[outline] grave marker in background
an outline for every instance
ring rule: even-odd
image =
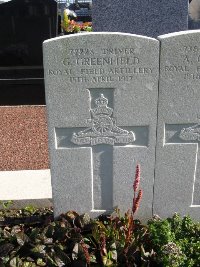
[[[167,0],[169,1],[161,0],[145,0],[141,1],[133,0],[123,0],[125,1],[117,0],[94,0],[92,6],[92,15],[93,27],[94,31],[126,32],[136,34],[144,35],[152,37],[156,37],[159,35],[177,31],[182,31],[188,29],[188,0]]]
[[[46,97],[48,113],[49,140],[53,194],[55,212],[55,216],[72,209],[81,212],[91,212],[94,216],[112,210],[118,205],[124,211],[131,207],[133,192],[132,187],[136,164],[140,162],[142,170],[141,186],[144,192],[141,208],[138,215],[144,219],[150,217],[152,212],[153,187],[155,155],[157,108],[158,64],[159,42],[155,39],[128,34],[104,33],[92,33],[56,38],[44,42],[44,58]]]
[[[170,216],[177,211],[182,215],[189,214],[194,218],[199,219],[200,209],[200,165],[199,158],[200,124],[199,124],[200,110],[200,31],[188,31],[159,36],[161,42],[159,102],[158,115],[158,132],[156,160],[156,169],[154,199],[154,213],[163,216]]]
[[[43,41],[56,36],[57,32],[57,2],[54,0],[14,0],[0,4],[0,85],[1,89],[0,94],[0,105],[39,104],[45,104],[44,87],[43,60],[42,57],[42,45]]]

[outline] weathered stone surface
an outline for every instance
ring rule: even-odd
[[[124,211],[131,207],[133,194],[132,186],[135,173],[136,164],[140,162],[142,171],[141,186],[144,192],[143,198],[138,216],[144,219],[150,217],[152,212],[153,185],[155,157],[157,105],[159,43],[156,39],[128,34],[104,33],[92,33],[90,34],[79,34],[52,39],[44,42],[44,58],[46,97],[48,116],[48,124],[52,182],[55,216],[72,209],[81,212],[90,212],[93,216],[110,211],[118,205]]]
[[[176,212],[183,215],[188,213],[195,218],[200,219],[200,155],[199,151],[200,131],[200,92],[199,88],[200,84],[200,31],[188,31],[160,36],[161,45],[160,70],[160,78],[158,118],[158,130],[156,160],[156,168],[154,204],[154,213],[163,216],[169,216]]]
[[[177,31],[186,30],[188,29],[188,0],[167,0],[169,1],[163,0],[146,0],[140,1],[134,0],[123,0],[125,1],[117,0],[94,0],[92,9],[93,9],[92,15],[93,25],[94,31],[98,31],[125,32],[149,36],[152,37],[156,37],[159,35]]]

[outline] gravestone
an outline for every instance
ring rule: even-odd
[[[161,43],[159,94],[158,121],[157,149],[156,156],[156,164],[154,198],[154,213],[163,216],[170,216],[177,211],[182,215],[189,214],[193,217],[199,219],[200,213],[200,154],[199,150],[200,136],[200,92],[199,88],[200,84],[200,31],[186,31],[165,35],[158,37]]]
[[[140,1],[134,0],[123,0],[125,1],[117,0],[94,0],[92,7],[92,15],[93,27],[94,31],[126,32],[154,37],[156,37],[159,35],[177,31],[186,30],[188,29],[188,0],[167,0],[169,1],[161,0],[146,0]]]
[[[45,82],[46,97],[48,116],[48,124],[52,182],[55,216],[72,209],[81,212],[90,212],[93,216],[112,211],[118,204],[123,212],[131,207],[133,192],[132,186],[135,173],[136,164],[140,162],[142,171],[141,186],[144,193],[143,198],[138,216],[144,219],[152,215],[152,206],[155,154],[157,105],[158,65],[159,42],[151,38],[128,34],[104,33],[91,33],[89,34],[79,34],[72,36],[66,36],[45,41],[43,50],[44,54]]]

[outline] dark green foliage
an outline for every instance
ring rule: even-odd
[[[75,267],[99,267],[103,266],[136,267],[200,267],[200,224],[195,222],[188,216],[182,218],[178,215],[162,220],[156,217],[149,221],[147,226],[143,225],[139,220],[133,220],[131,211],[122,216],[120,214],[118,209],[112,216],[102,216],[96,220],[91,220],[87,214],[79,216],[76,212],[71,211],[64,215],[60,216],[59,221],[49,222],[39,226],[18,225],[10,227],[0,227],[0,267],[35,267],[39,266],[54,267],[62,267],[66,266]]]
[[[0,267],[101,267],[105,266],[118,267],[200,267],[200,223],[196,223],[188,216],[182,218],[176,214],[171,218],[163,220],[156,216],[148,222],[147,226],[143,225],[140,221],[134,219],[135,214],[139,207],[140,201],[142,197],[142,191],[139,187],[140,181],[140,165],[137,165],[133,187],[133,202],[132,209],[122,217],[118,209],[110,216],[102,216],[95,220],[91,220],[88,214],[80,215],[73,211],[60,216],[59,220],[55,221],[51,221],[52,217],[52,208],[40,209],[30,206],[18,211],[6,209],[0,212],[1,225],[0,230]],[[25,219],[22,217],[31,215],[34,217],[42,217],[42,220],[31,221],[31,225],[26,223],[22,224],[11,226],[4,226],[10,217]],[[2,204],[6,208],[11,204],[10,202]]]
[[[47,266],[51,267],[56,266],[71,266],[68,264],[72,262],[72,249],[69,248],[74,244],[76,244],[77,240],[80,240],[80,234],[76,234],[75,230],[68,221],[61,220],[56,222],[51,222],[46,225],[39,227],[31,227],[20,225],[21,226],[7,227],[1,229],[0,236],[0,252],[1,266],[16,266],[14,267],[23,266]],[[4,252],[7,250],[7,253]]]
[[[150,262],[153,260],[154,254],[153,252],[149,252],[145,250],[146,244],[150,243],[149,242],[146,226],[142,225],[139,220],[132,220],[132,216],[130,212],[127,212],[124,217],[120,216],[118,209],[114,214],[108,217],[101,218],[94,223],[92,234],[89,238],[90,244],[95,244],[95,256],[96,260],[102,264],[101,266],[149,266]]]

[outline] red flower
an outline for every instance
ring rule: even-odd
[[[133,186],[134,193],[135,192],[138,190],[140,182],[140,166],[141,165],[137,164],[136,169],[135,178]]]
[[[138,210],[140,202],[142,198],[143,192],[142,190],[139,190],[138,195],[136,199],[133,199],[133,206],[132,210],[133,214]]]

